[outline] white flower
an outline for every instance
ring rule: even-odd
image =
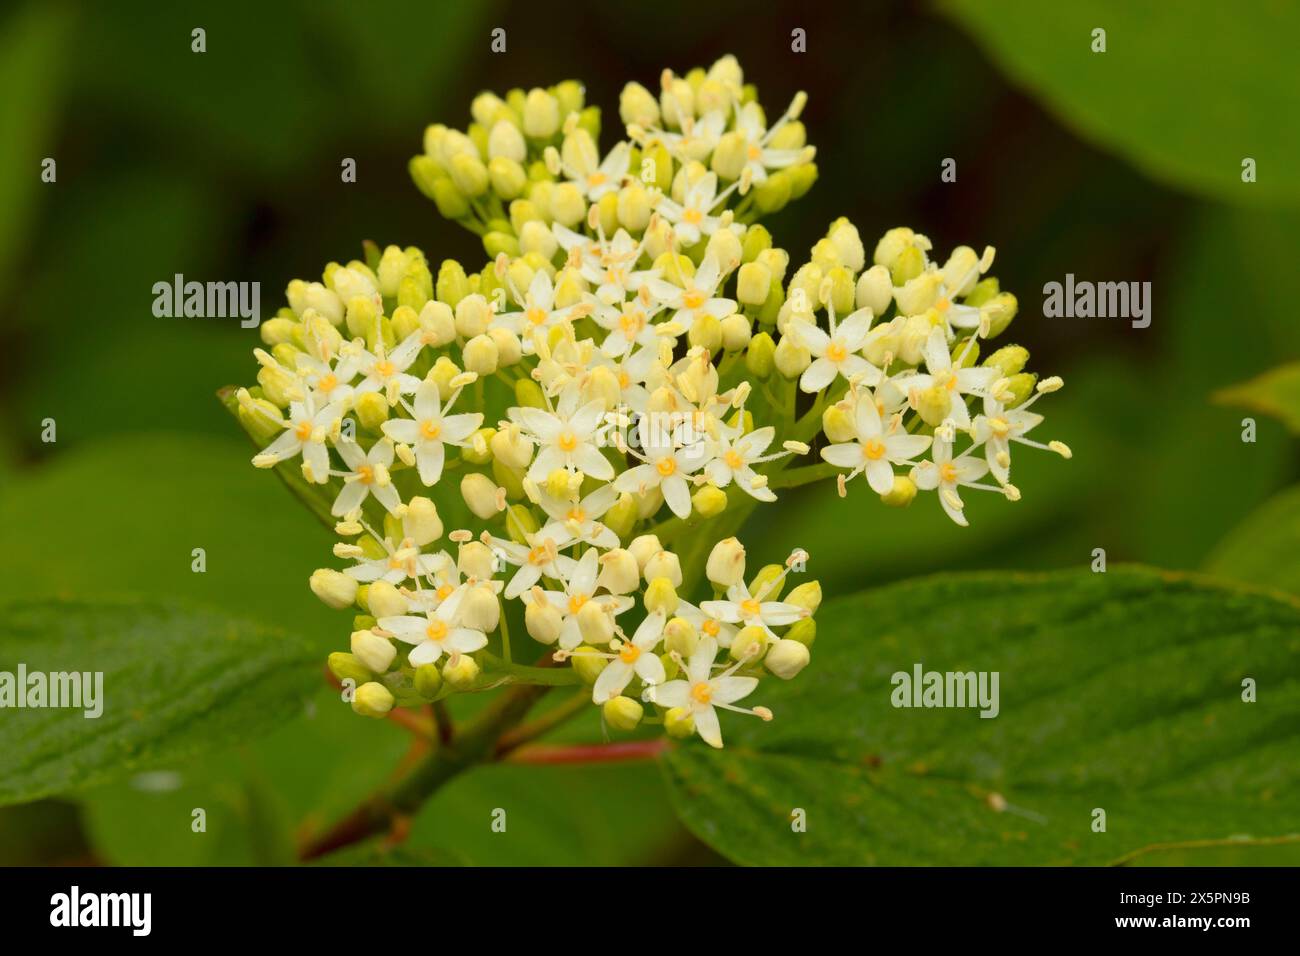
[[[1027,410],[1026,406],[1008,410],[1000,401],[990,395],[984,398],[984,414],[976,417],[973,423],[973,434],[976,444],[985,443],[986,460],[990,471],[999,483],[1005,485],[1009,479],[1010,459],[1010,444],[1014,441],[1038,448],[1048,449],[1050,446],[1026,439],[1024,435],[1043,421],[1043,416]]]
[[[299,454],[303,455],[305,472],[311,481],[325,484],[330,478],[329,457],[326,441],[329,433],[342,416],[339,407],[331,404],[314,411],[309,402],[295,402],[289,405],[289,414],[284,423],[285,431],[252,460],[256,467],[268,468]]]
[[[644,454],[628,451],[644,462],[620,474],[615,481],[617,491],[642,495],[654,488],[660,488],[669,507],[675,515],[684,519],[691,514],[692,504],[688,476],[705,464],[699,443],[678,447],[666,431],[648,424],[651,415],[641,419],[638,429],[643,444]]]
[[[598,552],[590,547],[577,562],[569,560],[567,570],[561,577],[565,587],[564,591],[544,591],[545,598],[560,612],[564,619],[559,638],[559,645],[568,651],[583,642],[577,615],[590,602],[594,602],[612,616],[622,613],[634,605],[631,598],[609,595],[595,596],[596,582],[599,571]]]
[[[750,694],[758,684],[757,678],[732,676],[743,662],[737,662],[718,676],[710,676],[719,645],[711,638],[704,638],[686,665],[687,677],[648,687],[643,695],[646,700],[670,708],[682,707],[688,710],[693,718],[696,731],[705,742],[716,749],[723,746],[716,707],[759,716],[765,720],[771,720],[771,713],[764,708],[748,709],[734,706],[734,702]]]
[[[920,391],[936,387],[948,393],[949,402],[945,417],[950,418],[959,430],[969,430],[971,422],[964,395],[983,395],[1000,374],[997,369],[989,367],[954,368],[944,329],[936,326],[930,333],[924,351],[925,364],[928,373],[916,373],[898,378],[898,384],[907,392],[913,408],[918,407]]]
[[[891,416],[886,427],[882,420],[876,397],[869,391],[864,390],[858,397],[854,407],[853,425],[857,441],[830,445],[821,450],[822,458],[834,466],[851,469],[846,480],[864,472],[869,486],[879,494],[887,494],[892,490],[894,478],[893,464],[910,464],[916,456],[923,453],[931,444],[931,437],[908,434],[902,427],[900,414]]]
[[[344,573],[361,583],[369,583],[380,579],[395,585],[409,579],[416,579],[438,575],[449,566],[454,570],[454,561],[443,551],[431,554],[422,554],[419,548],[408,538],[396,546],[387,538],[378,539],[386,552],[385,557],[374,559],[362,559],[352,567],[345,569]]]
[[[648,685],[662,684],[666,676],[662,661],[654,652],[661,639],[666,621],[666,616],[663,611],[655,611],[647,616],[638,627],[631,640],[624,640],[612,656],[613,658],[600,673],[593,687],[592,701],[599,705],[622,693],[635,675]]]
[[[648,279],[658,277],[657,269],[639,270],[635,267],[643,251],[644,239],[640,242],[635,241],[626,230],[620,228],[609,242],[602,247],[598,247],[596,256],[579,256],[579,273],[585,281],[596,286],[595,297],[602,302],[612,304],[620,302],[639,291]]]
[[[683,247],[689,247],[698,243],[703,236],[709,236],[724,226],[722,217],[712,215],[712,210],[724,202],[736,185],[729,186],[719,194],[717,175],[711,172],[701,176],[695,183],[688,187],[680,204],[665,196],[659,203],[656,211],[666,220],[674,225],[674,230]]]
[[[577,185],[588,201],[594,203],[608,193],[618,191],[627,175],[631,156],[631,145],[626,142],[617,143],[604,159],[600,160],[594,143],[588,134],[567,136],[564,146],[564,160],[559,163],[559,168],[566,178]]]
[[[727,623],[707,614],[700,608],[685,601],[681,601],[674,615],[683,618],[693,625],[699,634],[716,640],[721,647],[729,648],[739,629],[733,624]]]
[[[919,490],[937,490],[941,505],[950,518],[960,526],[967,526],[968,522],[963,513],[964,505],[960,497],[959,488],[964,486],[986,490],[1001,491],[997,487],[977,484],[988,471],[988,464],[983,460],[964,454],[956,459],[952,457],[952,442],[936,435],[932,451],[933,461],[921,463],[911,470],[911,479]]]
[[[619,546],[619,537],[598,521],[617,501],[619,493],[612,485],[603,485],[577,502],[565,501],[554,497],[543,490],[539,492],[539,504],[552,520],[538,533],[544,537],[548,537],[556,542],[557,547],[564,547],[575,541],[583,542],[600,548],[611,549]]]
[[[484,416],[480,413],[467,413],[448,416],[447,412],[459,394],[459,390],[452,394],[444,406],[440,402],[437,384],[425,380],[416,391],[413,408],[407,406],[411,419],[389,419],[382,424],[382,431],[392,440],[412,446],[420,479],[424,485],[431,486],[440,479],[445,459],[445,443],[464,448],[467,437],[480,427]]]
[[[519,568],[506,585],[504,595],[508,600],[518,597],[538,582],[542,576],[562,580],[576,563],[573,559],[559,554],[553,540],[538,533],[526,536],[527,544],[523,546],[513,541],[489,536],[486,541],[500,558]]]
[[[805,157],[805,149],[773,149],[767,145],[781,128],[791,119],[799,100],[797,97],[791,107],[769,131],[764,129],[762,112],[758,104],[753,102],[737,107],[735,128],[744,136],[746,148],[745,168],[749,168],[753,184],[761,183],[766,180],[768,170],[785,168],[799,163]]]
[[[360,370],[360,363],[355,355],[341,354],[334,363],[302,353],[297,360],[297,370],[309,387],[310,400],[317,408],[331,403],[345,408],[352,398],[354,391],[350,384]]]
[[[415,393],[421,380],[407,373],[407,369],[414,363],[423,346],[421,333],[417,330],[396,346],[390,353],[380,340],[377,345],[375,354],[359,347],[356,360],[360,371],[365,377],[355,388],[356,396],[383,390],[390,404],[395,404],[398,396]]]
[[[555,288],[551,278],[545,269],[539,269],[534,275],[525,294],[521,295],[511,286],[515,299],[523,308],[519,311],[502,313],[495,316],[492,325],[512,332],[520,337],[523,350],[526,354],[534,351],[534,332],[544,332],[553,326],[570,321],[586,312],[585,307],[571,306],[561,309],[554,308]]]
[[[460,626],[458,611],[468,588],[461,587],[431,611],[423,615],[404,615],[380,618],[378,622],[380,627],[402,642],[415,645],[408,655],[408,661],[414,666],[435,663],[445,654],[453,657],[459,654],[469,654],[487,645],[487,637],[482,631]]]
[[[594,400],[577,409],[578,393],[576,389],[564,391],[554,413],[527,406],[511,410],[521,427],[535,439],[539,447],[537,454],[528,471],[528,477],[535,481],[543,481],[554,470],[563,468],[571,471],[580,471],[602,481],[613,479],[615,473],[612,464],[601,454],[596,442],[604,416],[604,404]]]
[[[696,317],[706,314],[722,319],[736,311],[736,301],[715,296],[716,291],[725,278],[715,257],[711,255],[705,258],[692,277],[681,276],[683,283],[680,287],[660,278],[650,279],[647,284],[652,294],[668,307],[676,311],[671,321],[677,329],[677,334],[684,334],[689,331]]]
[[[830,317],[830,334],[809,321],[793,321],[787,326],[814,356],[814,360],[802,374],[799,384],[802,390],[810,393],[817,392],[831,384],[839,375],[847,380],[858,376],[864,384],[874,386],[881,378],[881,371],[858,353],[866,342],[873,316],[869,309],[859,309],[837,324],[832,310]]]
[[[771,584],[756,596],[751,594],[747,586],[742,582],[729,587],[726,592],[726,600],[701,601],[700,608],[704,613],[721,622],[761,627],[771,638],[777,637],[771,628],[791,624],[808,616],[807,610],[797,605],[776,601],[763,601],[762,599],[775,583]]]
[[[697,120],[692,117],[682,117],[681,132],[677,133],[654,129],[655,138],[661,141],[671,154],[683,162],[692,160],[701,161],[710,155],[716,147],[726,127],[726,116],[722,110],[712,110]]]
[[[354,442],[342,440],[335,446],[351,471],[342,474],[346,482],[332,506],[332,514],[340,517],[355,513],[371,494],[391,513],[395,513],[401,503],[400,498],[389,477],[388,468],[393,461],[394,451],[392,442],[385,439],[376,442],[367,454]]]
[[[600,350],[606,357],[615,358],[626,356],[637,346],[655,348],[660,337],[659,328],[651,322],[658,309],[648,310],[638,298],[629,302],[607,303],[588,295],[588,300],[593,306],[592,319],[608,332]]]
[[[776,501],[776,496],[766,485],[754,483],[758,476],[751,466],[782,457],[790,452],[780,452],[770,455],[763,455],[775,436],[775,427],[768,426],[750,432],[732,440],[721,434],[717,439],[710,439],[712,460],[705,466],[705,474],[716,487],[724,488],[734,480],[743,491],[760,501]]]

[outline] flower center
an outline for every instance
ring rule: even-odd
[[[332,373],[327,373],[318,380],[318,388],[323,392],[328,393],[338,386],[338,378]]]
[[[881,441],[874,439],[870,439],[863,444],[863,454],[866,459],[874,461],[882,459],[886,452],[885,446]]]
[[[529,563],[537,565],[545,564],[548,560],[546,547],[541,546],[531,548],[527,556]]]
[[[383,378],[391,377],[395,372],[395,366],[390,362],[386,360],[381,360],[374,365],[374,373]]]
[[[720,631],[720,624],[716,620],[708,619],[703,622],[701,629],[706,634],[712,637],[716,637]]]
[[[939,465],[939,471],[941,480],[946,483],[954,483],[957,479],[957,470],[951,462],[947,462]]]
[[[761,159],[762,151],[760,147],[756,144],[752,144],[748,147],[747,154],[747,158],[751,161],[757,161]]]
[[[632,664],[638,659],[642,652],[641,649],[631,642],[625,642],[619,650],[619,659],[626,664]]]
[[[699,289],[690,289],[683,296],[683,304],[686,309],[694,310],[699,308],[705,303],[705,296]]]
[[[941,298],[935,303],[934,307],[940,314],[945,312],[951,307],[951,301],[946,297]]]
[[[569,452],[574,451],[578,443],[577,437],[573,431],[566,429],[560,433],[557,439],[557,445],[562,451]]]
[[[759,601],[753,598],[749,598],[739,603],[743,618],[751,618],[759,616],[761,612],[761,606]]]
[[[1006,418],[1002,417],[989,418],[989,425],[992,432],[999,436],[1004,436],[1010,431],[1010,424]]]
[[[568,610],[570,614],[577,614],[587,602],[590,599],[588,595],[577,593],[569,597],[568,604]]]
[[[683,214],[683,220],[687,223],[693,225],[698,225],[702,222],[703,214],[699,209],[692,207],[686,209]]]
[[[601,185],[607,181],[606,175],[602,172],[598,172],[591,173],[587,178],[587,183],[589,187],[593,187]]]
[[[529,322],[534,325],[540,325],[545,322],[547,315],[546,310],[536,307],[531,307],[526,312],[526,317]]]
[[[374,481],[374,468],[370,465],[362,465],[357,469],[358,481],[363,484],[368,485]]]
[[[433,420],[427,420],[421,423],[420,429],[420,433],[423,438],[431,441],[437,439],[441,432],[441,425]]]
[[[724,461],[732,470],[737,470],[743,467],[745,463],[743,458],[739,453],[734,450],[730,450],[722,456]]]
[[[450,584],[443,584],[437,588],[435,593],[439,601],[445,601],[455,590],[454,586]]]
[[[621,329],[626,333],[633,334],[640,331],[644,324],[644,319],[640,313],[625,313],[620,316],[619,323]]]
[[[826,357],[831,361],[835,363],[843,362],[847,358],[848,352],[844,346],[833,341],[828,347],[826,353]]]
[[[426,628],[426,636],[430,641],[440,642],[446,638],[448,632],[448,628],[446,623],[440,619],[433,619]]]
[[[675,459],[670,457],[666,457],[658,460],[655,467],[658,473],[663,477],[669,477],[675,473],[677,466]]]
[[[308,420],[304,420],[295,427],[294,434],[299,440],[304,442],[308,440],[312,434],[313,428],[312,422]]]
[[[586,521],[585,511],[579,507],[575,507],[568,512],[566,516],[566,521],[576,522],[580,524]]]
[[[690,693],[691,697],[699,703],[704,704],[710,703],[713,693],[712,685],[707,682],[700,682],[692,686]]]

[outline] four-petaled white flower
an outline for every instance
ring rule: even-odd
[[[718,676],[710,676],[719,645],[711,638],[704,638],[686,664],[686,678],[647,687],[643,695],[646,700],[668,708],[685,708],[693,718],[695,730],[704,741],[714,748],[722,748],[723,744],[716,707],[771,719],[770,713],[764,708],[749,709],[736,707],[734,703],[750,694],[758,684],[757,678],[732,676],[744,662],[738,661]]]
[[[1005,485],[1009,481],[1010,458],[1010,443],[1016,441],[1037,448],[1050,447],[1037,442],[1025,439],[1024,435],[1043,421],[1043,416],[1023,408],[1006,409],[1001,401],[992,396],[985,396],[983,404],[983,414],[975,417],[972,427],[975,444],[985,443],[986,461],[993,476],[1001,484]]]
[[[376,442],[367,454],[356,442],[340,440],[335,447],[352,471],[340,474],[344,477],[344,486],[335,500],[331,514],[341,517],[356,512],[371,494],[391,513],[396,512],[401,502],[397,490],[393,487],[388,470],[393,461],[394,449],[391,441],[385,439]]]
[[[574,542],[581,542],[605,549],[618,548],[620,539],[612,530],[599,523],[599,519],[616,503],[619,493],[613,485],[603,485],[577,502],[558,499],[543,490],[539,492],[539,504],[552,520],[538,533],[556,542],[557,547],[564,547]]]
[[[839,375],[847,380],[857,378],[866,385],[873,386],[881,379],[882,372],[858,353],[866,342],[872,319],[871,310],[863,308],[853,312],[836,325],[833,311],[830,317],[830,334],[808,321],[792,321],[788,327],[802,341],[815,358],[800,377],[800,388],[806,392],[817,392],[831,384]]]
[[[655,650],[662,637],[667,617],[663,611],[654,611],[643,620],[630,640],[624,640],[613,653],[613,658],[600,673],[593,687],[592,699],[595,704],[602,704],[612,698],[620,695],[634,677],[638,677],[647,685],[663,684],[666,677],[665,669]]]
[[[770,455],[763,455],[775,436],[775,427],[767,426],[732,439],[721,433],[717,439],[709,439],[711,446],[711,458],[704,470],[709,480],[718,488],[726,488],[734,479],[742,491],[761,501],[771,502],[776,500],[776,495],[764,484],[754,484],[758,476],[751,466],[781,457],[789,453],[781,452]]]
[[[531,407],[517,408],[517,419],[522,428],[534,438],[540,447],[528,471],[528,477],[535,481],[542,481],[557,469],[582,472],[598,480],[607,481],[614,477],[614,468],[596,446],[605,413],[603,401],[591,401],[581,407],[577,407],[580,396],[577,390],[565,390],[554,412]]]
[[[744,137],[746,154],[744,168],[749,170],[752,182],[756,184],[764,182],[768,177],[768,170],[786,168],[803,161],[811,149],[775,149],[768,145],[787,121],[788,114],[784,116],[769,130],[765,129],[762,111],[757,103],[752,102],[736,108],[736,128]]]
[[[489,545],[498,558],[518,568],[505,587],[504,596],[508,599],[516,598],[536,584],[544,576],[562,580],[576,563],[572,558],[559,554],[553,540],[539,533],[526,536],[527,544],[519,544],[510,540],[493,537],[488,538]]]
[[[383,423],[382,430],[391,440],[412,446],[415,455],[418,473],[423,484],[430,487],[440,479],[445,460],[445,443],[464,448],[467,439],[481,424],[484,418],[481,413],[446,414],[458,393],[452,395],[444,407],[440,401],[438,387],[435,383],[425,380],[416,391],[413,408],[409,408],[412,418],[389,419]]]
[[[979,485],[978,481],[988,472],[988,465],[984,460],[965,454],[953,459],[952,454],[952,442],[936,436],[932,449],[932,461],[920,463],[911,470],[911,479],[919,490],[937,490],[941,505],[950,518],[959,525],[967,526],[968,522],[963,513],[964,506],[958,490],[963,486],[998,489]]]
[[[753,595],[743,581],[729,587],[726,592],[726,599],[700,602],[700,610],[718,621],[760,627],[771,639],[777,637],[771,628],[792,624],[808,616],[808,610],[797,605],[778,601],[761,600],[771,588],[771,584],[757,595]]]
[[[359,347],[355,363],[365,378],[353,389],[357,396],[373,392],[383,392],[391,405],[396,404],[398,396],[412,394],[419,388],[420,380],[406,371],[414,363],[424,345],[421,333],[417,331],[398,344],[390,353],[380,340],[374,353]]]
[[[920,393],[932,387],[940,389],[948,395],[948,407],[944,416],[951,419],[955,426],[962,430],[969,430],[971,422],[964,395],[983,395],[1000,374],[996,368],[980,366],[967,368],[955,367],[948,346],[944,328],[936,326],[930,333],[924,349],[924,357],[927,373],[917,373],[899,377],[898,384],[907,392],[914,408],[921,400]],[[964,356],[968,346],[963,346],[957,357],[959,362]]]
[[[682,285],[676,285],[661,278],[650,279],[647,284],[650,292],[666,306],[675,311],[671,321],[679,335],[689,332],[696,318],[706,314],[722,320],[736,311],[736,301],[714,295],[725,277],[716,258],[710,254],[703,261],[693,276],[681,275]]]
[[[518,311],[499,313],[492,318],[492,325],[510,331],[520,337],[523,351],[530,354],[535,350],[534,333],[541,332],[580,316],[579,306],[555,308],[555,289],[552,279],[545,269],[539,269],[533,277],[525,294],[515,297],[522,308]]]
[[[271,467],[301,453],[304,460],[304,471],[309,479],[317,483],[327,483],[330,477],[329,456],[326,440],[330,432],[341,417],[340,407],[332,404],[314,410],[308,402],[290,402],[288,415],[284,423],[285,431],[252,459],[256,467]]]
[[[565,591],[544,591],[545,598],[562,614],[563,622],[559,637],[559,645],[568,651],[583,642],[577,616],[589,602],[594,602],[606,612],[614,616],[630,608],[633,603],[631,598],[608,595],[595,596],[596,582],[599,573],[598,552],[590,547],[577,562],[569,560],[568,568],[562,576]]]
[[[665,196],[659,203],[656,209],[664,219],[673,224],[676,233],[683,247],[693,246],[706,236],[710,236],[724,226],[722,217],[713,215],[712,211],[725,200],[735,186],[728,187],[719,194],[717,174],[710,172],[703,175],[686,189],[681,204]]]
[[[675,515],[684,519],[691,514],[692,506],[689,476],[705,464],[701,450],[702,442],[680,446],[674,439],[674,431],[657,428],[650,421],[651,415],[641,418],[638,430],[642,439],[644,453],[636,455],[644,463],[628,469],[617,477],[613,486],[620,492],[643,494],[656,487],[661,489],[666,503]]]
[[[459,608],[468,589],[461,587],[431,610],[422,615],[403,615],[379,618],[378,626],[399,640],[414,646],[407,656],[412,667],[435,663],[445,654],[449,656],[472,653],[487,645],[487,637],[482,631],[462,626],[459,620]]]
[[[846,481],[863,472],[871,489],[879,494],[888,494],[893,488],[894,476],[893,465],[913,464],[912,459],[924,452],[931,444],[931,437],[908,434],[902,427],[900,414],[891,415],[886,425],[882,420],[875,394],[864,389],[859,395],[854,406],[853,425],[857,441],[834,444],[822,449],[821,454],[824,460],[833,465],[851,469]]]

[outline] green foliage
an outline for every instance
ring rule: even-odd
[[[0,805],[80,790],[142,769],[188,758],[270,730],[301,709],[316,676],[315,653],[301,638],[214,612],[176,603],[98,603],[45,600],[7,603],[0,608],[0,670],[16,674],[20,663],[29,672],[103,672],[101,716],[88,719],[83,709],[51,708],[9,710],[0,726]]]
[[[1220,390],[1213,396],[1216,402],[1271,416],[1278,419],[1294,434],[1300,434],[1300,360],[1273,369],[1246,382]]]
[[[1285,490],[1256,510],[1224,539],[1209,558],[1205,569],[1214,574],[1264,587],[1270,587],[1300,595],[1300,487]]]
[[[1289,756],[1300,703],[1300,605],[1179,575],[1128,567],[1101,574],[1070,572],[1039,575],[954,575],[925,579],[835,600],[821,609],[812,665],[796,681],[765,692],[761,701],[776,713],[773,723],[723,718],[727,750],[713,753],[695,742],[672,751],[663,761],[678,812],[696,835],[735,861],[748,864],[1103,864],[1122,860],[1154,844],[1209,839],[1264,839],[1292,834],[1300,768]],[[983,720],[974,709],[894,709],[890,676],[919,662],[929,671],[999,671],[1001,713]],[[1241,681],[1249,675],[1261,683],[1259,703],[1243,703]],[[794,807],[807,811],[807,832],[791,832]],[[1107,814],[1106,833],[1091,831],[1094,807]]]
[[[1085,138],[1117,151],[1153,178],[1208,196],[1237,203],[1300,202],[1300,184],[1290,172],[1300,163],[1300,127],[1277,119],[1300,113],[1300,88],[1293,66],[1293,39],[1300,31],[1300,9],[1291,4],[1255,5],[1247,12],[1233,5],[1146,4],[1099,0],[1044,6],[1031,0],[946,0],[942,7],[973,35],[1014,81],[1042,99],[1048,108]],[[1242,183],[1242,162],[1247,156],[1258,162],[1258,182]],[[1106,30],[1106,52],[1093,52],[1093,30]]]

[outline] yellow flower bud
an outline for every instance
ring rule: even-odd
[[[366,605],[372,616],[377,618],[395,616],[405,614],[408,608],[408,601],[394,585],[380,578],[368,585],[365,597]]]
[[[809,617],[797,621],[789,627],[784,635],[785,639],[797,641],[809,647],[815,642],[817,626],[814,618]]]
[[[519,469],[526,468],[531,461],[533,448],[532,443],[524,436],[518,423],[511,423],[508,427],[493,433],[488,442],[491,454],[494,458],[501,461],[508,467]]]
[[[496,559],[489,547],[480,541],[470,541],[461,545],[458,553],[457,567],[461,574],[468,578],[480,580],[485,580],[492,577],[496,569]]]
[[[693,511],[701,517],[706,519],[714,517],[720,514],[726,509],[728,502],[727,494],[713,485],[709,484],[698,489],[692,496]]]
[[[550,201],[550,210],[554,220],[564,226],[574,228],[585,219],[587,208],[586,200],[576,184],[567,182],[556,185],[551,192]]]
[[[1003,292],[993,297],[990,301],[981,307],[981,317],[989,323],[988,338],[993,338],[1001,334],[1009,325],[1016,315],[1018,310],[1018,302],[1014,294]]]
[[[475,372],[481,377],[486,377],[491,375],[497,370],[499,354],[496,344],[488,335],[477,335],[469,340],[466,344],[463,351],[463,360],[467,371]]]
[[[893,507],[907,507],[917,495],[917,488],[909,477],[895,474],[892,489],[885,494],[881,495],[881,500],[885,505]]]
[[[762,627],[748,626],[741,629],[735,636],[729,649],[730,656],[736,661],[757,661],[767,648],[768,636]]]
[[[895,287],[902,287],[914,280],[923,276],[926,264],[926,258],[923,252],[916,246],[908,246],[899,255],[891,271],[891,281]],[[941,280],[941,276],[937,274],[931,274],[935,280]],[[920,308],[929,307],[927,303]],[[902,308],[900,298],[900,309]]]
[[[748,160],[748,142],[743,132],[734,130],[723,135],[719,140],[712,157],[709,167],[723,180],[734,180],[739,178]]]
[[[484,334],[488,329],[492,316],[492,310],[486,298],[480,294],[469,294],[460,300],[455,307],[455,330],[461,336],[467,339]]]
[[[462,479],[460,486],[461,495],[470,509],[478,518],[486,520],[494,516],[504,508],[504,493],[487,476],[480,473],[468,473]]]
[[[694,320],[688,333],[688,341],[691,347],[703,348],[710,353],[716,353],[722,345],[722,329],[720,320],[711,314],[705,313],[700,315]]]
[[[524,618],[526,630],[534,640],[547,645],[554,644],[558,639],[563,623],[563,618],[558,609],[547,600],[542,599],[535,601],[529,601],[526,605]]]
[[[832,224],[826,238],[836,247],[838,262],[853,273],[861,272],[865,264],[865,250],[857,228],[846,218],[842,217]]]
[[[1024,372],[1008,377],[1004,390],[1008,395],[1008,399],[1004,403],[1007,408],[1014,408],[1023,403],[1034,391],[1037,380],[1036,374]]]
[[[1028,350],[1020,346],[1010,345],[998,349],[983,362],[984,367],[996,368],[1002,377],[1009,377],[1021,372],[1028,360],[1029,356]]]
[[[473,687],[480,673],[480,668],[477,662],[467,654],[455,655],[444,664],[442,671],[442,676],[445,682],[454,690],[465,690]]]
[[[682,573],[679,558],[675,553],[667,550],[662,550],[648,557],[643,570],[646,581],[651,581],[657,578],[666,578],[675,588],[681,586],[682,580]]]
[[[837,315],[845,316],[854,310],[855,300],[855,288],[852,275],[847,268],[840,266],[831,269],[827,274],[829,281],[829,304],[834,307]]]
[[[610,699],[604,703],[602,711],[606,724],[613,729],[623,731],[629,731],[635,729],[642,719],[643,713],[643,707],[639,702],[626,696],[619,696]]]
[[[487,192],[489,185],[488,171],[480,159],[467,153],[459,153],[452,157],[448,171],[452,182],[460,193],[471,199],[480,197]]]
[[[810,649],[803,643],[789,639],[783,639],[775,642],[768,651],[763,664],[771,673],[784,680],[790,680],[806,667],[810,660]]]
[[[750,262],[741,266],[738,273],[737,284],[737,298],[743,305],[760,306],[766,301],[770,291],[772,280],[771,272],[766,266],[758,262]]]
[[[375,676],[364,664],[351,653],[341,652],[333,652],[328,656],[327,667],[339,682],[350,681],[356,686],[371,680]]]
[[[773,214],[786,206],[792,197],[793,183],[791,174],[786,170],[781,170],[771,175],[763,182],[755,186],[753,192],[755,205],[762,214]]]
[[[603,517],[603,523],[621,539],[625,537],[631,530],[639,516],[637,500],[629,493],[621,493],[618,500]]]
[[[693,654],[699,643],[699,636],[698,632],[691,622],[681,617],[674,617],[667,622],[664,631],[665,649],[671,653],[675,652],[684,658],[688,658]]]
[[[528,92],[523,109],[523,129],[526,135],[535,139],[548,139],[559,130],[562,120],[559,101],[549,93],[539,88],[534,88]]]
[[[734,313],[722,319],[720,324],[722,348],[728,352],[737,352],[746,348],[751,341],[752,331],[752,322],[747,316],[740,313]]]
[[[654,96],[640,83],[630,82],[624,86],[619,98],[619,116],[624,125],[638,125],[644,127],[658,126],[660,117],[659,106]]]
[[[384,685],[373,681],[361,685],[356,690],[351,704],[353,711],[360,715],[376,718],[381,718],[387,715],[393,708],[395,701],[393,695]]]
[[[309,583],[312,591],[324,603],[331,608],[338,609],[349,606],[356,600],[358,583],[354,578],[333,569],[319,569],[312,573]]]
[[[353,408],[362,427],[373,433],[378,433],[382,425],[389,418],[389,406],[387,400],[381,392],[368,392],[356,398]]]
[[[527,544],[527,535],[535,534],[539,528],[537,520],[530,508],[522,504],[515,504],[508,507],[507,526],[512,539],[521,544]]]
[[[648,225],[652,210],[648,191],[638,182],[634,181],[618,193],[616,211],[618,223],[632,233],[641,233]]]
[[[729,537],[718,542],[712,549],[706,563],[706,578],[723,589],[743,581],[746,562],[745,548],[737,538]]]
[[[602,605],[594,601],[587,601],[581,608],[577,615],[578,626],[584,643],[595,645],[608,644],[614,634],[614,623],[611,615],[606,611]]]
[[[775,366],[776,344],[767,332],[761,332],[751,338],[746,355],[746,368],[756,379],[763,380],[770,376]]]
[[[807,347],[796,341],[795,336],[783,335],[775,350],[774,361],[777,370],[785,379],[796,379],[808,368],[812,360],[811,354]]]
[[[952,401],[951,394],[944,386],[934,385],[917,391],[911,400],[914,408],[925,423],[933,427],[938,427],[949,415]]]
[[[599,560],[601,567],[597,582],[597,587],[603,587],[612,594],[621,595],[630,593],[636,589],[640,582],[640,571],[637,561],[630,551],[622,548],[615,548],[601,555]]]
[[[639,570],[643,573],[650,558],[664,550],[657,536],[653,534],[645,534],[637,537],[629,544],[628,549],[637,562]]]
[[[673,585],[668,579],[660,577],[651,579],[644,594],[644,605],[647,612],[663,611],[667,615],[675,612],[680,602],[679,598]]]
[[[389,639],[382,637],[367,629],[353,632],[350,640],[352,655],[373,672],[381,674],[386,671],[396,656],[396,648]]]
[[[670,737],[677,738],[687,738],[694,734],[695,730],[693,714],[685,708],[675,707],[668,710],[664,715],[664,724],[665,730]]]
[[[792,604],[805,609],[811,614],[816,613],[822,600],[822,591],[819,581],[809,581],[796,586],[784,599],[785,603]]]
[[[749,590],[751,594],[763,601],[774,601],[778,600],[785,584],[784,567],[778,564],[769,564],[764,566],[750,583]]]
[[[724,274],[730,272],[740,264],[743,252],[740,240],[731,229],[718,229],[708,240],[705,249],[705,258],[711,257],[718,263]]]
[[[420,696],[426,699],[431,699],[438,695],[443,683],[442,675],[435,664],[425,664],[416,668],[412,680],[415,692]]]

